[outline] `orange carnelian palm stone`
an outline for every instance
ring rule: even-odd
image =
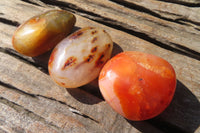
[[[153,55],[137,52],[130,51],[128,52],[124,52],[117,55],[107,62],[100,73],[99,82],[100,89],[106,101],[110,104],[113,109],[123,116],[130,120],[144,120],[152,118],[160,114],[170,103],[173,97],[175,91],[176,83],[176,77],[175,72],[172,66],[165,60],[159,57]]]

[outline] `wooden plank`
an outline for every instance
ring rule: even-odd
[[[167,21],[172,21],[186,23],[188,22],[193,23],[198,23],[200,22],[199,17],[200,19],[200,15],[199,13],[200,9],[199,8],[195,8],[176,4],[169,3],[165,1],[149,0],[138,1],[126,0],[113,0],[113,2],[121,3],[122,4],[126,5],[130,4],[129,7],[132,3],[132,6],[137,6],[141,8],[143,8],[144,12],[145,12],[150,11],[152,16],[156,16],[161,18],[162,19],[170,19]],[[196,1],[196,4],[200,2]],[[178,1],[173,1],[176,2],[178,3]],[[193,3],[195,4],[194,0]],[[194,24],[193,26],[195,26]],[[145,10],[146,8],[146,11]]]
[[[166,48],[170,50],[175,50],[180,53],[199,59],[200,59],[200,55],[199,38],[200,31],[199,22],[200,18],[199,11],[200,13],[200,8],[194,8],[176,4],[153,0],[149,1],[138,2],[134,1],[121,1],[115,0],[109,1],[105,0],[101,1],[97,0],[85,0],[87,1],[75,0],[72,1],[68,0],[59,0],[53,1],[51,0],[47,1],[41,0],[48,5],[56,5],[62,8],[72,8],[72,11],[76,13],[97,21],[98,21],[118,29],[123,30],[135,36],[142,38],[155,44],[161,47]]]
[[[18,91],[12,87],[11,86],[7,87],[0,86],[0,93],[1,97],[3,97],[0,101],[1,103],[6,104],[6,105],[1,106],[2,110],[1,115],[5,117],[1,119],[5,119],[9,122],[17,125],[9,125],[13,127],[18,126],[22,128],[23,129],[30,128],[31,132],[35,131],[32,129],[34,125],[41,123],[45,125],[44,130],[49,129],[46,131],[51,130],[51,132],[54,132],[53,129],[58,132],[85,132],[83,133],[95,131],[98,132],[105,132],[105,131],[98,122],[95,121],[86,117],[83,117],[83,114],[78,115],[76,115],[80,113],[79,111],[66,105],[53,100],[48,99],[38,96],[32,96],[19,91]],[[15,110],[16,112],[9,111],[13,113],[11,115],[7,114],[6,116],[7,109],[8,110],[6,106],[7,105],[11,106],[11,110]],[[17,115],[16,116],[17,111],[19,114]],[[16,118],[18,117],[22,117],[22,118]],[[20,116],[21,112],[22,116]],[[23,116],[25,117],[24,119]],[[29,122],[32,121],[34,122]]]
[[[35,115],[31,112],[24,109],[17,105],[12,103],[12,102],[6,100],[1,97],[0,100],[0,132],[3,133],[8,133],[12,132],[21,133],[25,132],[29,133],[40,132],[45,132],[58,133],[59,129],[55,127],[57,126],[50,126],[50,124],[46,122],[45,122],[44,118],[38,117],[40,116]],[[2,92],[2,88],[0,86],[0,88]]]
[[[183,5],[191,7],[199,7],[200,1],[198,0],[161,0],[164,1],[174,3]]]
[[[0,16],[0,36],[1,40],[0,47],[0,91],[0,96],[4,99],[1,101],[8,101],[32,112],[42,118],[51,123],[54,118],[58,121],[53,123],[58,127],[54,131],[64,131],[70,128],[66,126],[66,129],[62,129],[63,122],[67,121],[60,121],[60,117],[66,115],[65,110],[78,122],[82,123],[84,117],[87,117],[83,130],[90,131],[95,128],[99,131],[112,132],[143,132],[147,131],[158,132],[162,130],[165,132],[176,131],[195,132],[199,132],[200,114],[198,110],[200,109],[199,101],[200,95],[199,89],[200,83],[200,74],[199,76],[200,61],[162,48],[144,40],[126,33],[100,24],[77,15],[76,14],[77,20],[75,30],[80,27],[91,26],[101,27],[108,31],[115,43],[113,55],[121,51],[131,50],[135,50],[154,54],[162,57],[169,61],[174,67],[176,71],[178,80],[177,89],[173,102],[167,110],[159,116],[151,120],[142,122],[136,122],[128,121],[118,115],[104,102],[98,94],[98,87],[94,82],[85,86],[80,89],[65,89],[57,86],[50,78],[47,72],[40,71],[41,67],[46,70],[47,68],[48,54],[35,58],[31,58],[23,56],[14,51],[11,44],[11,38],[13,33],[16,28],[15,25],[23,22],[30,17],[47,10],[55,8],[56,6],[49,7],[43,3],[42,6],[35,5],[21,1],[9,0],[11,1],[0,1]],[[59,106],[60,115],[49,115],[58,111],[51,106]],[[50,130],[53,126],[43,122],[42,124]],[[21,129],[26,128],[21,125]],[[94,95],[99,96],[100,98],[95,97]],[[45,108],[41,105],[46,105],[46,108]],[[53,110],[49,112],[48,108]],[[93,94],[93,95],[86,93],[88,92]],[[190,105],[189,109],[186,105]],[[76,130],[80,130],[78,126]],[[11,121],[11,118],[6,118]],[[5,127],[9,125],[10,124],[6,124]],[[16,99],[17,96],[20,99]]]

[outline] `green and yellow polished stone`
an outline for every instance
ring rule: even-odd
[[[33,17],[28,20],[24,23],[18,27],[13,36],[12,40],[13,46],[15,50],[24,55],[33,57],[44,53],[48,51],[54,47],[64,38],[71,32],[76,20],[75,16],[73,14],[63,10],[51,10],[39,15]]]

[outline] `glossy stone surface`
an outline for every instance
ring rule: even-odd
[[[55,82],[61,86],[68,88],[72,88],[79,87],[88,83],[98,77],[100,71],[102,67],[111,56],[113,45],[111,38],[108,33],[104,30],[99,28],[91,27],[87,27],[82,29],[81,29],[74,33],[69,36],[60,42],[54,49],[50,57],[48,67],[50,75]]]
[[[131,51],[129,52],[124,52],[117,55],[110,60],[106,63],[101,71],[99,78],[99,84],[100,90],[102,94],[105,99],[111,106],[114,110],[126,118],[130,120],[140,121],[141,120],[146,120],[154,117],[158,115],[165,110],[170,103],[173,97],[175,91],[176,85],[176,77],[175,72],[172,66],[165,60],[159,57],[149,54],[138,52]]]
[[[12,40],[13,46],[15,50],[24,55],[33,57],[41,54],[48,51],[54,47],[64,38],[70,33],[76,21],[76,19],[74,15],[66,11],[62,10],[51,10],[39,15],[33,17],[28,20],[24,23],[18,27],[13,36]]]

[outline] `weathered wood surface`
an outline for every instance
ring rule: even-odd
[[[0,132],[40,132],[44,133],[48,132],[114,132],[112,133],[123,132],[155,132],[200,132],[200,68],[200,0],[165,0],[161,1],[153,0],[139,0],[135,1],[131,0],[83,0],[10,0],[1,0],[0,3]],[[131,50],[136,50],[157,55],[167,60],[174,66],[177,76],[177,89],[173,100],[169,107],[159,116],[150,120],[140,122],[128,121],[113,111],[103,99],[99,92],[96,81],[77,89],[68,89],[57,86],[49,77],[47,69],[47,63],[50,52],[36,58],[26,57],[15,52],[12,47],[11,40],[12,35],[17,26],[32,16],[51,9],[60,8],[73,12],[77,18],[77,22],[74,30],[87,26],[95,26],[104,28],[111,36],[114,42],[114,48],[113,55],[122,51]]]

